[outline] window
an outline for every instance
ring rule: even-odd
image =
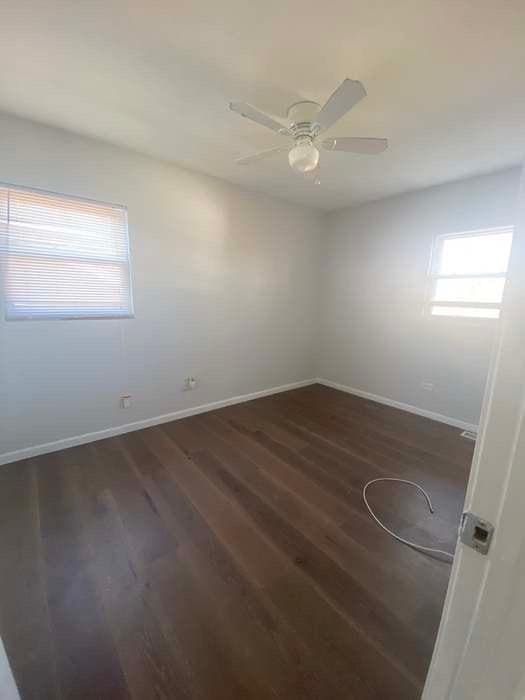
[[[494,229],[441,236],[437,239],[431,267],[431,282],[430,313],[435,316],[446,316],[495,319],[499,318],[513,231],[512,227]]]
[[[0,252],[2,256],[2,276],[6,319],[89,318],[128,317],[133,314],[131,294],[127,223],[127,213],[124,207],[20,188],[0,186]]]

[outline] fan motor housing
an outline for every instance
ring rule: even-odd
[[[289,130],[295,140],[307,137],[313,140],[319,131],[319,127],[316,118],[320,110],[320,105],[312,101],[301,101],[290,106],[287,113],[287,117],[289,124]]]

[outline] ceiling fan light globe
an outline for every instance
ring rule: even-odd
[[[289,152],[288,157],[290,166],[299,173],[303,174],[315,170],[319,162],[319,150],[311,143],[296,144]]]

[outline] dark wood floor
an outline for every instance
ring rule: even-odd
[[[371,521],[360,499],[363,483],[377,476],[398,476],[416,480],[430,491],[438,514],[429,518],[423,500],[406,485],[378,484],[369,498],[386,520],[407,535],[446,548],[453,547],[473,446],[453,428],[316,385],[0,468],[0,629],[23,700],[51,698],[222,699],[409,700],[420,696],[437,629],[451,565],[423,555],[392,540]]]

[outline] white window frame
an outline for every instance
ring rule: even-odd
[[[5,189],[36,193],[42,195],[48,195],[66,200],[91,203],[120,209],[123,213],[125,226],[129,297],[129,313],[112,313],[96,315],[88,314],[50,314],[46,315],[29,313],[17,315],[10,315],[8,307],[8,301],[5,295],[4,279],[6,274],[5,263],[9,254],[9,243],[4,251],[0,245],[0,287],[1,299],[4,309],[4,318],[5,322],[65,320],[104,320],[131,319],[135,318],[133,287],[133,280],[127,206],[112,202],[38,188],[17,185],[0,181],[0,187]]]
[[[425,313],[433,319],[444,319],[449,321],[460,322],[492,323],[498,321],[500,317],[464,316],[433,314],[432,307],[469,308],[495,309],[501,312],[502,302],[445,301],[433,299],[437,281],[441,279],[458,279],[493,278],[506,279],[507,271],[500,273],[463,274],[449,275],[439,274],[444,241],[458,238],[510,233],[513,235],[515,228],[511,225],[486,229],[470,230],[448,234],[441,234],[435,237],[430,261],[428,279],[429,277],[427,296],[425,307]]]

